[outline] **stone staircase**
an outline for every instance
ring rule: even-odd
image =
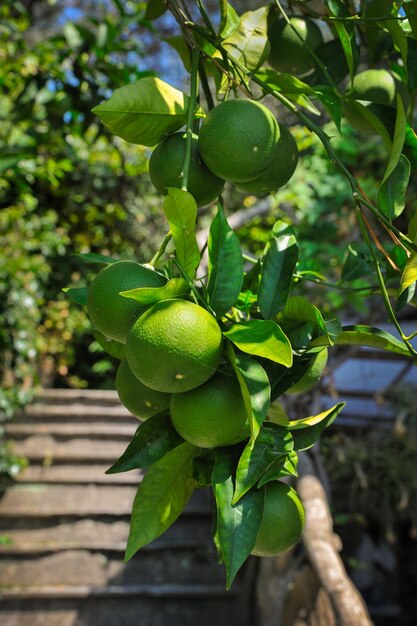
[[[0,625],[5,626],[205,626],[226,626],[234,619],[242,626],[251,625],[251,588],[253,565],[250,561],[230,591],[226,593],[224,567],[218,564],[211,537],[213,522],[213,508],[209,491],[197,490],[182,516],[166,534],[141,550],[128,564],[122,561],[128,533],[130,510],[142,474],[138,471],[106,476],[105,471],[122,453],[139,423],[120,404],[115,392],[95,391],[49,390],[23,414],[7,426],[7,436],[14,441],[14,453],[28,457],[29,466],[0,498]]]

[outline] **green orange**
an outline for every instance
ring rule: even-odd
[[[222,356],[222,334],[216,319],[203,308],[186,300],[169,299],[158,302],[144,313],[135,323],[130,330],[127,338],[126,353],[129,365],[136,377],[143,383],[153,389],[167,393],[178,393],[187,391],[204,383],[216,372]]]
[[[118,367],[116,378],[116,390],[120,400],[125,407],[136,417],[140,419],[145,420],[162,411],[169,408],[170,400],[170,394],[162,393],[149,388],[142,383],[135,377],[128,364],[126,359],[123,359]]]
[[[304,529],[305,521],[305,513],[304,508],[295,490],[283,482],[275,481],[267,483],[264,487],[265,495],[263,514],[261,524],[252,553],[257,556],[275,556],[292,548],[300,539]]]
[[[198,147],[202,158],[208,168],[218,177],[235,182],[244,182],[256,178],[268,168],[271,162],[275,145],[279,137],[279,127],[275,118],[268,108],[258,102],[242,99],[235,99],[221,103],[209,112],[200,129],[198,141]]]
[[[302,75],[310,71],[313,67],[313,63],[311,55],[305,44],[306,44],[314,51],[318,49],[323,43],[321,32],[317,24],[310,19],[305,17],[293,17],[289,18],[289,23],[278,15],[277,11],[271,11],[268,23],[268,38],[270,45],[270,53],[268,59],[271,66],[279,72]]]
[[[144,308],[133,300],[120,296],[120,292],[142,287],[160,287],[166,284],[166,278],[157,272],[150,270],[135,262],[122,260],[111,264],[100,271],[91,283],[88,293],[87,310],[93,325],[105,336],[125,344],[127,334],[129,329]]]
[[[179,132],[168,136],[157,146],[150,157],[149,166],[149,174],[153,184],[159,192],[165,193],[167,187],[181,188],[183,181],[182,177],[186,146],[186,137],[184,133]],[[201,159],[198,149],[198,138],[194,133],[191,144],[191,157],[187,189],[193,196],[198,206],[203,206],[215,200],[222,191],[225,182],[209,170]]]
[[[180,435],[187,441],[198,447],[209,448],[232,445],[246,438],[250,435],[247,414],[239,383],[234,373],[218,372],[202,385],[190,391],[172,395],[170,409],[172,422]]]
[[[280,123],[280,136],[274,147],[271,163],[267,169],[258,177],[253,180],[246,182],[237,184],[238,188],[248,193],[258,195],[265,195],[277,190],[286,184],[292,176],[296,168],[298,161],[298,150],[296,142],[293,136],[287,127]]]

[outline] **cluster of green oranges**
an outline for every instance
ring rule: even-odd
[[[269,109],[260,103],[244,99],[237,99],[223,102],[211,110],[202,123],[198,136],[194,134],[192,138],[192,150],[188,181],[188,190],[194,197],[199,207],[209,203],[219,196],[222,191],[225,180],[231,181],[240,189],[248,193],[262,195],[270,193],[285,185],[294,173],[298,160],[298,151],[296,143],[290,131],[283,124],[278,122]],[[178,132],[167,137],[156,147],[151,156],[149,164],[150,179],[159,192],[164,193],[167,187],[181,187],[183,166],[186,146],[186,134]]]
[[[92,322],[96,329],[112,340],[124,345],[124,354],[117,372],[116,388],[121,401],[132,414],[143,421],[159,413],[169,411],[172,423],[183,439],[200,448],[209,449],[233,445],[248,438],[250,434],[247,413],[237,377],[223,356],[223,342],[221,329],[215,318],[204,308],[186,299],[166,299],[146,308],[133,300],[120,296],[120,292],[142,287],[163,287],[167,281],[165,276],[154,270],[132,261],[118,261],[107,266],[96,275],[89,288],[87,308]],[[296,492],[283,482],[265,484],[265,506],[263,520],[254,549],[254,554],[265,555],[280,553],[295,544],[301,535],[304,524],[304,511]]]

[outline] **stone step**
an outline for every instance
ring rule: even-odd
[[[160,584],[166,583],[183,584],[191,584],[195,583],[206,584],[212,583],[225,584],[225,576],[224,567],[217,562],[215,547],[211,541],[204,545],[187,547],[166,548],[164,551],[146,550],[139,551],[127,564],[123,560],[123,552],[118,554],[110,553],[104,554],[87,550],[70,550],[54,552],[50,554],[28,557],[23,554],[20,558],[14,554],[10,559],[4,554],[0,561],[0,594],[16,586],[21,589],[34,586],[39,587],[91,586],[96,587],[111,585]]]
[[[32,484],[28,485],[15,485],[7,490],[0,501],[0,518],[31,518],[68,517],[74,518],[106,516],[118,517],[130,515],[132,505],[136,492],[136,488],[128,486],[116,486],[86,485],[82,486]],[[199,515],[210,514],[210,495],[208,491],[197,490],[188,505],[187,512]]]
[[[11,422],[5,425],[5,431],[8,437],[18,440],[35,435],[47,435],[52,437],[56,440],[73,438],[74,437],[85,437],[103,440],[103,439],[120,440],[118,439],[128,440],[132,438],[137,428],[140,424],[139,420],[132,418],[132,424],[125,423],[117,424],[105,422],[83,423],[59,423],[43,422],[17,423]]]
[[[87,546],[95,546],[90,549],[96,551],[100,545],[106,546],[105,550],[114,545],[114,550],[118,552],[120,544],[125,547],[129,532],[129,519],[111,519],[104,521],[97,519],[84,519],[72,521],[59,521],[47,519],[38,519],[34,520],[21,518],[14,520],[2,520],[0,532],[3,538],[3,543],[0,547],[0,554],[11,554],[15,551],[22,553],[36,553],[54,551],[57,546],[61,546],[63,550],[74,549],[88,549]],[[182,514],[170,529],[146,548],[157,550],[162,549],[167,546],[171,548],[193,544],[204,545],[212,541],[212,514],[199,517],[197,524],[194,515]]]
[[[42,390],[36,399],[36,402],[45,404],[54,403],[61,403],[82,402],[86,404],[92,403],[92,404],[96,403],[109,405],[116,404],[121,404],[117,392],[114,390],[101,390],[79,389],[52,389],[48,388]]]
[[[3,597],[0,607],[0,623],[4,626],[194,626],[228,626],[232,623],[239,623],[239,626],[250,626],[250,596],[240,592],[239,587],[235,586],[228,592],[220,585],[195,585],[151,585],[109,586],[97,589],[90,587],[68,587],[59,589],[61,599],[54,593],[55,589],[44,589],[37,595],[37,589],[27,590],[24,594],[17,589],[7,591],[7,597]]]
[[[64,419],[71,422],[81,420],[85,421],[94,419],[105,420],[132,420],[132,416],[128,410],[120,403],[111,406],[103,405],[97,403],[90,405],[73,402],[75,403],[51,404],[33,404],[27,407],[24,412],[20,413],[18,417],[20,421],[28,416],[34,419],[39,419],[43,420],[52,419]]]
[[[13,447],[14,454],[28,458],[32,462],[42,463],[48,465],[55,463],[72,463],[76,464],[83,463],[89,464],[104,463],[113,464],[121,455],[125,450],[128,444],[129,440],[121,441],[103,441],[93,438],[74,438],[68,441],[62,442],[56,441],[54,437],[47,435],[34,435],[23,440],[14,442]]]
[[[115,484],[124,485],[137,485],[142,474],[139,470],[132,470],[128,472],[113,474],[104,474],[109,467],[109,464],[95,465],[70,465],[62,464],[46,467],[39,465],[30,465],[15,477],[16,482],[20,484],[38,483],[51,484],[98,484],[111,485]]]

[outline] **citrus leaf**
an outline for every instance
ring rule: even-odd
[[[389,133],[385,125],[378,116],[374,113],[366,106],[357,101],[351,100],[345,103],[345,107],[346,111],[352,110],[354,117],[364,118],[365,122],[368,122],[372,127],[384,140],[388,146],[391,146],[392,141]]]
[[[110,99],[97,106],[92,110],[112,133],[131,143],[147,146],[153,146],[159,143],[166,135],[174,132],[185,125],[189,98],[182,92],[156,77],[146,77],[115,90]]]
[[[381,183],[381,187],[394,171],[400,159],[404,144],[406,133],[407,120],[404,109],[403,102],[401,95],[397,92],[397,111],[394,134],[391,152],[388,164]]]
[[[227,51],[229,56],[233,59],[242,64],[249,70],[256,70],[265,60],[269,52],[269,44],[267,36],[267,20],[269,7],[263,7],[254,11],[248,11],[241,16],[239,24],[233,34],[223,40],[223,46]]]
[[[289,421],[287,427],[292,431],[302,429],[320,424],[321,422],[326,421],[326,424],[330,416],[333,416],[333,421],[347,403],[343,402],[335,405],[331,408],[327,410],[316,415],[294,420]]]
[[[414,1],[410,1],[408,2],[404,2],[402,7],[404,10],[409,22],[412,32],[414,38],[417,42],[417,8]]]
[[[217,214],[210,227],[208,242],[208,269],[209,273],[207,289],[209,305],[219,318],[223,315],[236,303],[243,281],[243,259],[239,239],[229,225],[224,214],[223,208],[219,204]]]
[[[277,71],[270,68],[262,67],[256,72],[256,76],[270,87],[287,95],[303,94],[308,95],[314,95],[314,90],[309,85],[290,74],[284,73],[278,73]]]
[[[225,0],[220,0],[221,19],[219,29],[219,34],[221,38],[226,38],[230,36],[235,32],[238,27],[240,23],[240,17],[236,12],[232,5]]]
[[[312,447],[316,442],[325,428],[332,424],[343,408],[346,403],[339,403],[330,409],[316,416],[313,416],[299,421],[305,424],[308,423],[308,427],[303,427],[302,424],[298,425],[296,420],[290,423],[289,427],[291,431],[294,441],[294,449],[298,451],[306,450]]]
[[[307,349],[314,338],[320,335],[325,335],[332,346],[333,340],[329,334],[323,317],[319,309],[302,296],[293,296],[288,299],[283,311],[278,314],[277,318],[287,336],[289,337],[292,345],[298,349]]]
[[[77,253],[72,255],[70,255],[79,259],[86,264],[97,264],[108,265],[119,261],[119,259],[115,259],[101,254],[93,253]]]
[[[290,342],[278,324],[271,320],[255,320],[233,325],[229,330],[224,332],[225,336],[244,352],[269,359],[277,363],[290,367],[292,364],[292,351]]]
[[[183,510],[191,496],[194,489],[193,470],[192,460],[196,450],[191,444],[185,442],[171,450],[149,468],[137,491],[133,505],[130,526],[130,531],[125,556],[125,561],[129,560],[140,548],[149,543],[165,532],[176,520]]]
[[[402,154],[401,154],[398,162],[391,174],[385,180],[381,185],[378,194],[378,204],[383,214],[391,221],[400,215],[403,211],[405,207],[405,196],[409,181],[411,169],[408,159]]]
[[[409,357],[410,353],[402,342],[390,334],[377,328],[364,325],[350,325],[342,327],[342,331],[335,341],[335,345],[350,345],[365,346],[384,350]],[[320,337],[312,342],[313,346],[324,345],[329,345],[325,337]]]
[[[254,490],[246,494],[236,505],[232,506],[233,491],[234,455],[226,449],[219,449],[215,451],[216,459],[212,481],[213,489],[216,501],[217,513],[217,530],[216,534],[226,568],[227,582],[227,589],[229,589],[238,571],[253,549],[258,534],[262,519],[264,500],[264,490]]]
[[[407,262],[402,275],[398,292],[398,297],[407,289],[416,282],[417,278],[417,254],[413,254]]]
[[[84,287],[78,288],[69,287],[67,288],[63,288],[62,290],[72,302],[83,306],[87,306],[88,292],[88,288]]]
[[[160,301],[186,295],[190,293],[190,288],[187,282],[181,278],[173,278],[167,282],[167,284],[161,287],[149,288],[138,288],[118,293],[123,297],[134,300],[144,306],[150,306]]]
[[[354,25],[352,23],[334,20],[333,24],[341,43],[349,69],[350,76],[352,82],[356,71],[358,65],[359,55],[356,40],[356,33]],[[337,17],[350,17],[350,13],[343,0],[326,0],[326,4],[328,7],[332,16]]]
[[[262,476],[257,485],[258,490],[267,483],[286,476],[293,476],[297,477],[298,456],[296,451],[292,449],[286,456],[283,462],[281,459],[277,459],[266,471]]]
[[[167,6],[163,0],[148,0],[145,13],[145,18],[149,20],[153,20],[158,18],[164,14],[167,10]]]
[[[407,72],[408,46],[408,42],[406,34],[400,25],[395,19],[387,20],[384,25],[389,32],[394,45],[400,53],[403,63],[403,67],[406,74]]]
[[[165,412],[149,418],[138,427],[133,438],[122,455],[106,472],[106,474],[113,474],[148,467],[163,457],[171,450],[183,443],[183,439],[179,435],[173,427],[169,414]]]
[[[293,275],[298,258],[298,246],[293,229],[284,222],[280,221],[274,225],[273,229],[274,241],[267,247],[267,251],[264,258],[259,289],[258,296],[258,302],[261,313],[264,319],[270,319],[274,317],[278,311],[284,307],[288,297]]]
[[[229,342],[225,342],[224,354],[232,366],[235,373],[237,377],[240,387],[245,407],[247,418],[251,426],[251,433],[253,428],[253,422],[251,397],[244,377],[237,363],[237,358],[231,343]]]
[[[262,366],[256,360],[244,355],[236,355],[236,364],[245,383],[250,397],[251,415],[250,423],[252,439],[256,438],[259,432],[262,423],[267,415],[270,403],[270,386],[268,377]]]
[[[314,92],[316,96],[322,103],[326,108],[339,131],[341,130],[341,122],[343,109],[342,108],[342,103],[340,98],[333,88],[329,86],[314,87]]]
[[[293,448],[293,439],[291,433],[284,429],[277,429],[270,432],[261,431],[255,441],[250,441],[246,446],[240,458],[236,472],[235,489],[232,504],[236,504],[259,480],[264,473],[272,466],[280,462],[283,467],[287,455]]]
[[[197,205],[192,195],[185,191],[175,188],[168,188],[167,194],[164,200],[163,208],[169,224],[175,246],[177,258],[188,278],[193,279],[200,260],[200,254],[195,233],[195,229],[197,214]]]

